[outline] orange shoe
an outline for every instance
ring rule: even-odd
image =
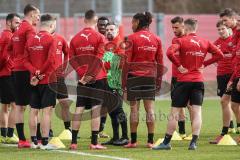
[[[89,148],[92,150],[104,150],[108,148],[99,144],[96,145],[90,144]]]
[[[215,140],[208,142],[211,144],[218,144],[219,142],[223,137],[224,136],[220,135],[216,137]]]
[[[30,142],[26,140],[25,141],[21,140],[19,140],[18,144],[18,148],[30,148],[31,146]]]
[[[137,147],[137,143],[132,143],[130,142],[126,145],[124,145],[124,148],[136,148]]]
[[[77,150],[77,144],[71,144],[69,148],[71,150]]]
[[[152,143],[147,143],[146,147],[149,148],[151,148],[155,145]]]

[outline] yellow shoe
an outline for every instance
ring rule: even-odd
[[[6,137],[6,139],[5,143],[10,144],[18,144],[19,141],[18,136],[17,138],[15,134],[13,137]]]
[[[99,135],[100,138],[110,138],[110,136],[102,132],[100,132]]]
[[[236,133],[236,129],[234,128],[229,128],[228,130],[228,134],[235,134]]]
[[[192,134],[189,135],[182,140],[187,140],[188,141],[192,140]]]
[[[240,127],[237,127],[236,132],[236,134],[240,134]]]
[[[185,134],[179,134],[182,139],[186,138],[188,136]]]
[[[1,136],[0,137],[0,143],[5,143],[6,139],[5,137]]]

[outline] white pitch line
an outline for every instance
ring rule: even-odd
[[[80,152],[74,151],[70,151],[58,150],[52,150],[55,152],[66,153],[79,155],[88,156],[94,157],[105,158],[116,160],[131,160],[127,158],[116,157],[114,156],[102,155],[95,154]]]
[[[73,151],[57,150],[52,150],[50,151],[64,153],[73,154],[87,156],[94,157],[105,158],[115,160],[130,160],[132,159],[119,157],[104,155],[94,154],[81,152]],[[1,146],[8,147],[17,147],[17,145],[15,144],[1,144]]]

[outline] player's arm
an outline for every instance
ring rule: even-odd
[[[32,75],[35,75],[37,70],[32,64],[30,61],[30,56],[28,48],[28,44],[27,46],[28,43],[26,43],[24,51],[24,65],[29,71]]]
[[[223,58],[223,54],[221,50],[216,46],[209,42],[207,43],[209,43],[208,52],[209,53],[213,54],[211,55],[213,56],[209,59],[203,62],[204,67],[205,67],[214,63],[222,59]]]
[[[180,61],[179,60],[176,56],[177,52],[181,51],[180,50],[180,41],[176,41],[178,42],[172,44],[168,49],[167,52],[167,56],[169,59],[175,66],[180,67],[181,65]]]
[[[86,74],[85,74],[86,76],[95,77],[97,76],[103,67],[103,64],[102,59],[105,52],[104,45],[105,47],[104,38],[103,36],[99,36],[98,39],[98,44],[96,50],[96,55],[94,58],[93,56],[93,60],[90,66],[90,63],[88,63],[88,69]]]
[[[159,41],[157,53],[156,55],[157,67],[157,77],[156,81],[157,89],[160,90],[161,86],[162,79],[164,66],[163,59],[163,53],[161,40],[159,38],[158,43]]]
[[[63,37],[63,54],[64,56],[63,67],[64,72],[66,70],[69,59],[69,47],[65,39]]]
[[[70,64],[77,73],[78,75],[82,75],[83,74],[81,69],[80,68],[82,63],[81,62],[81,58],[78,58],[80,57],[76,55],[75,47],[72,41],[70,42],[69,55],[69,62]]]

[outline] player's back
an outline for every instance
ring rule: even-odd
[[[152,76],[156,75],[156,68],[157,58],[155,57],[160,56],[160,57],[163,55],[156,55],[159,54],[163,54],[159,52],[161,49],[161,42],[159,37],[147,30],[142,30],[133,34],[128,37],[129,40],[132,44],[132,48],[127,50],[126,54],[128,58],[128,62],[130,62],[129,73],[133,75],[140,76],[148,76],[152,77]]]
[[[33,65],[33,66],[37,68],[41,68],[44,63],[45,63],[49,56],[49,52],[51,45],[52,47],[53,42],[53,38],[51,34],[47,32],[43,31],[40,31],[39,33],[32,37],[28,40],[26,45],[29,55],[29,57],[28,58]]]
[[[24,56],[24,51],[25,45],[27,41],[27,39],[35,34],[35,32],[33,26],[31,26],[31,24],[25,20],[23,20],[19,27],[14,33],[12,37],[12,43],[14,58],[14,70],[17,71],[25,70],[27,69],[23,66]]]
[[[200,37],[195,34],[190,34],[186,36],[177,40],[180,45],[179,59],[181,63],[184,68],[188,69],[188,71],[189,72],[180,74],[178,78],[179,81],[203,81],[203,75],[202,77],[201,67],[203,66],[204,62],[204,60],[209,50],[209,45],[210,45],[209,41],[206,40]]]
[[[95,55],[99,54],[98,50],[101,44],[102,46],[104,42],[104,39],[102,35],[93,29],[91,28],[85,28],[79,32],[71,41],[70,45],[75,49],[75,54],[77,55],[90,54]]]
[[[155,55],[157,54],[158,46],[159,48],[160,39],[159,37],[147,30],[141,30],[129,36],[128,38],[132,43],[133,46],[131,56],[131,62],[155,62]]]

